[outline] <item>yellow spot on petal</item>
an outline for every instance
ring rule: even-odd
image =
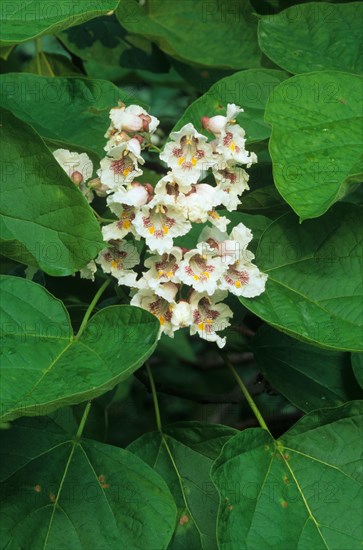
[[[173,272],[172,271],[168,271],[167,275],[170,279],[173,275]]]
[[[185,158],[183,157],[182,157],[178,160],[178,164],[181,165],[185,162]]]
[[[235,151],[236,147],[235,143],[233,141],[229,147],[233,152]]]
[[[199,280],[199,276],[198,275],[194,275],[193,277],[197,282]]]
[[[126,177],[131,171],[131,168],[128,168],[123,171],[123,175]]]
[[[205,324],[206,323],[202,322],[198,324],[198,329],[203,331],[205,328]]]
[[[162,316],[160,316],[159,319],[161,325],[164,325],[165,323],[165,318]]]
[[[128,220],[124,221],[123,221],[122,225],[123,229],[130,229],[131,225],[130,221]]]
[[[164,233],[164,234],[168,234],[169,230],[169,229],[165,224],[164,226],[163,224],[162,229]]]
[[[191,136],[190,138],[189,136],[186,140],[186,144],[188,145],[192,145],[193,143]]]
[[[240,288],[241,286],[241,282],[240,281],[236,281],[235,283],[235,287]]]
[[[203,275],[208,278],[210,278],[210,274],[207,272],[203,272]]]
[[[197,163],[197,159],[194,157],[192,157],[191,162],[194,167]]]
[[[163,276],[165,272],[163,270],[159,270],[158,272],[158,276],[159,278]]]
[[[205,323],[206,322],[208,324],[213,324],[213,320],[211,319],[206,319]]]
[[[117,266],[117,263],[114,259],[111,263],[111,267],[114,268],[118,267]]]
[[[155,227],[153,226],[149,228],[149,232],[150,234],[154,234],[155,230]]]
[[[214,211],[208,211],[208,215],[216,219],[218,219],[221,217]]]

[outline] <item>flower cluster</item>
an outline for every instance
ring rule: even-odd
[[[131,304],[148,310],[160,320],[161,331],[172,337],[180,327],[189,327],[190,332],[223,347],[227,341],[218,334],[231,324],[232,311],[223,301],[230,292],[237,296],[251,298],[263,293],[267,277],[253,264],[254,256],[248,248],[253,233],[241,223],[227,233],[228,217],[219,215],[216,209],[221,206],[232,212],[240,203],[240,195],[247,189],[249,176],[243,167],[249,167],[257,161],[256,154],[245,149],[245,132],[236,121],[236,116],[244,110],[233,104],[228,104],[226,116],[202,117],[202,126],[215,136],[211,142],[190,123],[173,133],[159,156],[169,169],[155,186],[138,180],[143,174],[141,167],[145,162],[141,151],[153,146],[153,135],[160,122],[138,105],[125,106],[121,103],[110,111],[111,124],[106,133],[106,155],[101,162],[96,178],[92,180],[93,165],[87,155],[60,150],[54,152],[55,157],[90,203],[94,194],[107,197],[107,206],[116,217],[115,221],[102,227],[103,237],[107,245],[97,258],[81,271],[81,277],[94,279],[97,262],[105,273],[113,275],[120,285],[131,287]],[[195,248],[187,249],[180,238],[191,232],[192,224],[204,224]],[[139,250],[143,259],[141,267]],[[203,182],[207,178],[214,183]],[[179,246],[173,241],[178,238]]]

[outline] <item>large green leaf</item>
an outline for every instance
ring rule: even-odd
[[[127,35],[127,33],[120,25],[116,18],[107,16],[109,17],[101,17],[90,21],[79,26],[73,27],[61,33],[58,38],[63,42],[68,49],[84,60],[102,64],[107,60],[107,66],[137,69],[153,70],[157,72],[167,72],[170,65],[165,55],[147,40],[141,37]]]
[[[48,138],[63,142],[63,146],[72,150],[72,145],[77,145],[95,151],[99,156],[104,156],[104,148],[106,141],[104,135],[109,125],[109,110],[121,100],[128,104],[134,100],[130,95],[117,88],[111,82],[74,77],[43,77],[31,74],[22,74],[8,73],[0,77],[0,104],[11,111],[22,120],[32,125],[37,132],[44,138]]]
[[[346,4],[335,4],[320,2],[312,2],[302,5],[295,5],[275,15],[264,16],[259,20],[258,33],[259,45],[264,53],[279,66],[292,73],[299,73],[329,69],[342,70],[355,73],[362,72],[361,46],[362,34],[361,28],[363,16],[363,7],[361,2],[354,2]]]
[[[119,0],[105,0],[101,3],[91,2],[78,2],[74,3],[64,2],[58,2],[54,4],[47,3],[42,0],[29,0],[25,2],[22,0],[12,0],[12,2],[6,2],[2,3],[1,13],[0,18],[2,31],[1,46],[8,46],[30,40],[45,34],[54,34],[73,25],[76,25],[98,16],[105,14],[112,10],[116,9]]]
[[[360,550],[363,535],[361,518],[362,514],[361,441],[362,427],[362,402],[353,402],[339,408],[313,412],[303,418],[279,440],[275,441],[267,431],[260,429],[247,429],[228,441],[212,469],[212,477],[221,494],[218,527],[218,541],[220,550],[296,549],[301,550]]]
[[[274,219],[289,210],[289,207],[282,199],[274,185],[269,185],[256,189],[242,196],[242,203],[237,210],[250,214],[256,214],[266,216]]]
[[[182,550],[187,548],[196,549],[213,550],[217,548],[216,537],[216,523],[218,507],[218,494],[210,478],[210,468],[214,459],[218,456],[223,446],[229,438],[236,434],[236,430],[228,427],[197,422],[183,422],[167,427],[164,431],[164,435],[156,432],[145,434],[127,448],[137,455],[154,468],[157,473],[164,478],[176,502],[178,510],[178,521],[172,542],[168,548]]]
[[[10,276],[1,276],[0,281],[3,295],[2,306],[3,359],[1,365],[2,374],[1,395],[3,420],[24,415],[43,415],[62,406],[79,403],[104,393],[129,376],[148,358],[155,348],[159,327],[157,319],[146,311],[130,306],[112,306],[102,309],[89,320],[85,330],[78,339],[74,336],[67,311],[63,304],[42,287],[32,281]]]
[[[12,428],[1,433],[2,447],[1,491],[2,511],[2,545],[10,550],[25,548],[52,550],[84,550],[92,548],[99,550],[115,550],[122,548],[133,550],[157,548],[165,550],[175,528],[176,508],[169,490],[163,479],[140,459],[128,451],[98,442],[76,437],[76,430],[66,432],[58,425],[57,418],[24,419],[15,423]]]
[[[270,136],[270,127],[264,120],[264,113],[267,100],[273,89],[283,81],[287,76],[283,71],[264,69],[250,69],[219,80],[202,96],[191,104],[176,124],[173,130],[178,130],[188,122],[192,122],[198,129],[210,137],[213,135],[201,129],[201,118],[205,116],[212,117],[220,114],[225,115],[228,102],[243,106],[244,112],[237,117],[238,123],[245,129],[247,142],[262,141]]]
[[[103,247],[101,232],[97,221],[83,196],[61,168],[36,132],[29,126],[15,117],[5,109],[2,113],[1,140],[2,152],[4,160],[1,181],[1,229],[4,254],[13,259],[39,267],[44,271],[52,275],[68,275],[85,266]]]
[[[256,252],[256,265],[269,276],[265,292],[261,295],[253,299],[240,298],[243,305],[274,327],[299,339],[332,349],[358,351],[362,349],[362,327],[363,323],[361,309],[362,285],[361,281],[362,263],[362,253],[361,208],[347,203],[336,204],[323,218],[304,222],[301,226],[295,214],[286,214],[270,224],[261,237]],[[253,215],[249,224],[253,231]]]
[[[293,339],[265,325],[260,328],[252,343],[253,349],[257,363],[262,372],[271,384],[291,402],[303,411],[308,412],[318,408],[338,406],[350,400],[363,396],[353,374],[349,353],[324,350]]]
[[[248,0],[241,0],[231,5],[215,0],[207,2],[203,0],[184,0],[180,2],[169,0],[148,0],[147,4],[141,6],[137,1],[121,0],[116,13],[121,23],[129,32],[140,35],[156,42],[163,51],[179,60],[217,68],[238,69],[259,66],[261,53],[257,43],[257,18],[252,14],[253,9]]]
[[[274,91],[267,104],[265,118],[272,126],[272,133],[270,141],[270,152],[273,162],[273,170],[275,183],[280,193],[302,219],[318,217],[328,210],[330,206],[345,194],[349,183],[361,180],[363,172],[362,167],[362,111],[360,105],[362,80],[359,76],[341,72],[327,71],[296,76],[280,84]]]

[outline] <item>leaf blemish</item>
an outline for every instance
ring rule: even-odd
[[[286,508],[288,505],[286,501],[282,501],[281,505],[282,505],[283,508]]]
[[[189,519],[188,515],[184,515],[180,518],[179,523],[180,525],[184,525],[184,524],[188,523]]]
[[[42,490],[42,488],[40,484],[36,484],[34,487],[34,491],[38,493],[40,493]]]

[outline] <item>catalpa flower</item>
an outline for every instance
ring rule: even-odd
[[[226,128],[220,134],[216,147],[216,151],[221,154],[226,161],[233,161],[240,164],[244,164],[248,167],[257,162],[257,157],[255,153],[246,151],[245,146],[245,131],[238,124],[227,124]]]
[[[181,248],[177,247],[172,247],[170,251],[160,255],[154,255],[145,260],[144,264],[149,270],[144,275],[142,280],[151,288],[155,290],[163,283],[170,282],[179,283],[180,281],[178,274],[179,266],[183,253]]]
[[[53,156],[74,184],[78,187],[89,203],[91,203],[94,197],[93,193],[85,183],[92,177],[93,171],[93,164],[87,153],[81,153],[81,154],[64,149],[58,149],[53,152]]]
[[[162,196],[157,196],[147,205],[142,207],[135,217],[133,223],[138,234],[144,238],[151,251],[155,251],[161,254],[170,250],[173,246],[173,238],[186,234],[191,228],[190,222],[186,219],[183,211],[180,207],[164,205]]]
[[[110,117],[113,125],[118,131],[133,132],[137,132],[141,131],[151,133],[155,132],[160,122],[157,118],[148,114],[143,108],[138,105],[131,105],[127,107],[122,103],[117,107],[110,110]]]
[[[218,283],[218,287],[222,290],[227,290],[236,295],[248,298],[254,297],[261,294],[265,289],[265,285],[268,278],[266,274],[261,273],[257,267],[252,262],[254,254],[246,248],[252,239],[252,233],[245,225],[241,223],[234,227],[229,237],[227,234],[218,234],[212,229],[207,228],[202,231],[200,238],[206,239],[211,248],[215,250],[227,267],[223,272]]]
[[[245,170],[233,164],[227,164],[222,168],[218,168],[217,164],[213,168],[214,175],[217,183],[217,187],[218,191],[222,191],[224,193],[220,193],[220,204],[222,204],[231,212],[237,209],[238,205],[241,204],[239,197],[244,191],[249,189],[248,182],[249,176]]]
[[[213,154],[211,146],[207,142],[207,138],[203,135],[197,132],[193,125],[189,123],[182,128],[179,132],[172,132],[170,135],[171,141],[165,145],[164,151],[160,154],[160,158],[171,168],[176,179],[188,184],[196,183],[205,167],[213,163]]]
[[[97,268],[96,264],[92,259],[92,261],[88,263],[85,267],[80,270],[80,278],[83,279],[88,279],[94,282],[95,280],[95,274],[97,270]]]
[[[108,203],[118,203],[131,206],[138,207],[142,206],[148,203],[152,196],[154,191],[151,185],[147,183],[143,184],[137,182],[133,182],[126,187],[119,187],[117,191],[112,195],[112,200]]]
[[[219,348],[223,348],[226,342],[226,338],[221,338],[217,333],[231,325],[229,321],[233,314],[231,310],[227,305],[220,302],[227,297],[227,292],[218,291],[210,298],[206,292],[200,293],[193,291],[190,297],[189,301],[192,311],[192,316],[193,322],[190,328],[190,335],[198,333],[201,338],[212,342],[216,342]]]
[[[161,336],[161,332],[165,332],[168,336],[173,337],[174,329],[171,322],[173,313],[173,309],[175,305],[175,297],[178,291],[178,287],[170,282],[163,285],[163,291],[164,297],[157,294],[151,289],[141,289],[132,297],[130,304],[139,307],[148,311],[158,318],[161,326],[160,334]]]
[[[202,117],[201,121],[204,128],[218,136],[226,129],[227,124],[232,124],[236,122],[235,118],[242,112],[245,112],[242,108],[234,104],[227,104],[227,116],[218,115],[211,118],[207,117]]]
[[[105,185],[112,191],[117,190],[121,185],[131,183],[136,177],[141,176],[143,172],[138,167],[138,161],[142,164],[144,163],[144,159],[140,156],[141,149],[138,140],[130,140],[112,148],[104,159],[101,160],[100,164],[101,168],[97,173],[103,185]]]
[[[118,284],[133,287],[137,287],[138,285],[136,280],[137,274],[131,269],[140,262],[140,258],[135,246],[127,241],[110,241],[110,247],[102,250],[96,260],[96,262],[100,264],[105,273],[110,273],[118,280]]]
[[[174,306],[171,321],[174,330],[178,330],[180,328],[189,327],[193,321],[192,310],[191,306],[187,301],[181,300]]]
[[[180,263],[180,267],[178,273],[180,280],[184,283],[191,286],[196,290],[200,292],[205,291],[208,295],[212,295],[216,291],[218,281],[226,267],[221,261],[221,257],[214,255],[213,249],[206,243],[199,243],[196,249],[191,250],[184,255],[184,260]]]
[[[192,186],[192,190],[186,195],[180,194],[177,199],[178,205],[183,208],[185,214],[191,222],[200,223],[205,223],[209,217],[214,208],[220,204],[224,194],[216,188],[208,184],[201,183]]]
[[[169,204],[173,204],[176,202],[179,195],[190,192],[192,189],[192,185],[182,181],[177,180],[172,172],[168,172],[168,174],[158,181],[155,187],[155,195],[162,195],[164,198],[164,202]]]
[[[116,221],[102,227],[103,238],[106,242],[113,240],[122,240],[127,234],[132,233],[138,241],[140,237],[136,232],[136,230],[132,223],[135,218],[136,210],[133,206],[113,202],[112,200],[108,200],[108,204],[111,210],[119,219]]]

